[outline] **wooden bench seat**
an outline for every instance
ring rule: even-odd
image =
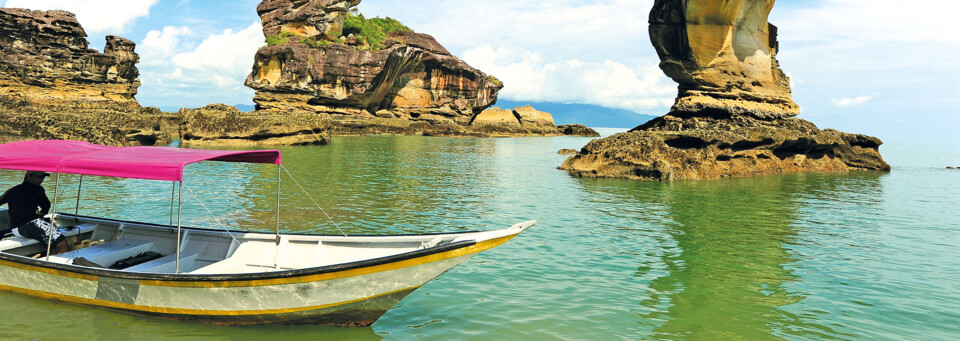
[[[119,260],[131,257],[150,250],[153,243],[133,240],[117,240],[81,249],[50,256],[50,261],[68,264],[75,258],[82,257],[89,261],[105,267],[109,267]]]
[[[176,254],[172,254],[123,269],[124,271],[139,272],[166,273],[174,273],[176,270]],[[193,265],[198,253],[193,253],[189,254],[181,254],[180,261],[180,272],[188,272],[193,270]]]

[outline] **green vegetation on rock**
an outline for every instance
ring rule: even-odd
[[[358,41],[367,49],[373,51],[379,50],[383,48],[383,41],[387,34],[398,31],[413,31],[398,21],[389,17],[384,18],[376,17],[371,19],[367,19],[361,14],[356,14],[348,12],[344,22],[343,35],[354,34]]]
[[[293,32],[285,31],[275,35],[266,36],[265,41],[268,46],[273,46],[289,42],[288,37],[295,36]]]
[[[305,44],[313,48],[317,49],[330,43],[330,42],[322,39],[320,40],[315,40],[314,38],[310,37],[305,37],[300,40],[300,42]]]

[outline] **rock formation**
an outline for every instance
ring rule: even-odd
[[[661,60],[660,66],[667,76],[679,83],[679,95],[670,113],[678,117],[728,114],[749,115],[759,119],[787,118],[799,114],[799,108],[792,100],[788,79],[780,69],[775,57],[778,47],[776,36],[777,28],[766,21],[775,0],[746,0],[730,1],[708,0],[657,0],[650,14],[649,23],[650,38]]]
[[[513,109],[513,113],[525,130],[532,133],[539,133],[545,135],[553,135],[563,132],[559,131],[555,123],[551,114],[534,109],[530,104],[525,106],[519,107]]]
[[[303,145],[328,144],[330,139],[330,117],[310,113],[296,112],[283,115],[260,115],[256,113],[245,113],[232,106],[221,104],[211,104],[202,108],[192,109],[182,109],[178,112],[179,134],[182,143],[186,145],[221,146],[282,145]]]
[[[477,129],[484,129],[488,131],[495,132],[514,133],[522,131],[522,127],[519,119],[515,116],[513,111],[502,109],[498,107],[493,107],[483,111],[474,117],[474,119],[470,124]]]
[[[386,110],[394,117],[410,119],[447,120],[465,124],[478,112],[494,103],[502,84],[494,78],[468,65],[449,53],[431,36],[406,30],[391,32],[384,38],[381,49],[363,47],[362,42],[354,37],[341,37],[345,11],[360,1],[314,0],[310,1],[264,0],[258,7],[266,37],[286,36],[286,42],[261,48],[256,54],[253,69],[245,84],[257,91],[254,100],[260,110],[298,110],[329,112],[339,109],[342,114],[372,117],[374,113]]]
[[[246,83],[257,90],[255,99],[260,110],[242,114],[233,107],[218,104],[166,114],[155,108],[142,108],[135,98],[139,84],[135,43],[122,37],[108,36],[103,54],[89,48],[85,32],[71,12],[0,8],[0,142],[28,139],[73,139],[111,145],[165,144],[176,138],[189,145],[287,145],[328,143],[331,133],[344,135],[376,133],[469,136],[559,135],[548,114],[525,109],[522,114],[511,114],[518,128],[511,130],[493,129],[482,123],[472,126],[475,116],[494,103],[502,83],[455,58],[430,36],[406,30],[391,32],[379,40],[351,34],[343,35],[345,18],[354,18],[347,11],[360,0],[265,0],[257,7],[264,24],[264,34],[275,43],[260,50]]]
[[[808,171],[888,170],[890,166],[880,156],[878,148],[882,142],[875,137],[818,129],[814,124],[795,117],[800,110],[791,98],[788,81],[775,58],[778,47],[775,27],[766,22],[774,0],[657,0],[650,14],[650,36],[661,60],[660,68],[679,84],[677,101],[669,113],[624,133],[592,141],[558,167],[576,176],[657,180],[710,179]]]
[[[580,124],[568,124],[564,125],[561,125],[557,127],[561,134],[566,135],[574,136],[595,137],[600,137],[600,134],[594,130],[584,125]]]
[[[483,111],[496,102],[498,91],[504,86],[500,81],[470,66],[451,54],[430,35],[414,32],[396,22],[396,30],[385,32],[382,41],[375,42],[344,22],[349,19],[367,25],[372,21],[389,22],[393,19],[367,19],[350,11],[360,0],[263,0],[258,7],[268,45],[257,51],[252,71],[244,84],[256,90],[257,112],[263,114],[295,111],[312,112],[331,115],[333,134],[404,134],[484,136],[561,135],[548,113],[546,118],[531,108],[523,110],[519,117],[509,110],[503,113],[504,122],[488,122],[490,114]]]
[[[294,32],[301,36],[315,37],[322,36],[330,40],[338,38],[343,30],[344,16],[349,8],[358,5],[361,0],[264,0],[256,9],[261,18],[265,36],[271,36],[278,35],[283,32]]]
[[[134,97],[140,84],[136,65],[140,57],[134,52],[135,44],[126,38],[107,36],[104,54],[89,48],[85,32],[72,13],[64,11],[34,11],[23,9],[0,8],[0,142],[30,139],[72,139],[112,145],[169,143],[170,138],[162,133],[162,113],[155,108],[141,108]]]
[[[131,40],[108,35],[104,53],[89,48],[85,32],[72,13],[64,11],[34,11],[22,9],[0,8],[0,96],[40,103],[85,101],[90,102],[106,101],[139,107],[135,99],[139,82],[139,73],[135,65],[140,58],[133,52],[135,45]]]
[[[62,102],[41,104],[6,96],[0,96],[0,143],[36,139],[64,139],[79,140],[108,145],[144,145],[167,144],[171,142],[170,132],[176,133],[175,124],[169,123],[173,117],[166,115],[156,108],[143,108],[126,103],[113,103],[108,101],[90,102]]]
[[[142,108],[135,98],[140,81],[136,64],[139,60],[134,43],[124,38],[108,36],[103,54],[89,48],[85,32],[72,13],[63,11],[35,11],[20,9],[0,8],[0,142],[30,139],[72,139],[110,145],[144,145],[167,144],[177,137],[185,144],[204,145],[316,144],[329,142],[329,118],[293,112],[282,115],[242,115],[233,107],[214,105],[168,115],[155,108]]]

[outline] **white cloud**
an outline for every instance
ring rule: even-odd
[[[576,59],[552,61],[545,61],[538,53],[526,50],[509,48],[494,48],[488,45],[465,52],[463,58],[466,62],[503,81],[505,86],[499,96],[506,99],[522,100],[583,103],[632,110],[667,108],[672,105],[676,92],[676,86],[654,65],[628,66],[617,62],[606,60],[602,62],[587,62]]]
[[[858,71],[876,72],[908,68],[928,68],[932,66],[942,66],[945,70],[960,69],[960,62],[954,56],[960,53],[960,35],[956,34],[954,15],[945,2],[936,0],[918,0],[907,4],[898,0],[823,0],[800,8],[787,6],[772,10],[770,21],[780,28],[781,53],[789,62],[784,67],[790,67],[790,58],[802,61],[799,67],[812,67],[827,73]]]
[[[564,54],[564,59],[583,58],[588,54],[607,57],[629,50],[636,51],[638,46],[653,52],[647,37],[647,17],[654,0],[611,0],[603,1],[557,0],[552,1],[508,0],[465,1],[458,0],[404,1],[364,0],[359,6],[361,11],[368,16],[390,16],[403,22],[417,31],[435,36],[439,42],[456,54],[484,45],[521,47],[554,55]],[[450,29],[458,26],[467,29]]]
[[[664,112],[673,104],[676,93],[676,84],[662,73],[657,66],[659,61],[648,37],[647,19],[654,0],[609,0],[603,1],[557,0],[548,2],[527,0],[491,0],[479,2],[466,2],[457,0],[405,1],[365,0],[358,7],[367,16],[391,16],[419,32],[432,35],[449,50],[471,65],[502,80],[506,86],[498,96],[503,99],[594,104],[637,111],[655,108]],[[449,29],[452,27],[464,27],[469,29]]]
[[[845,44],[853,43],[857,45],[891,41],[908,42],[936,42],[956,44],[960,43],[960,35],[956,35],[955,14],[949,1],[935,0],[917,0],[906,3],[901,0],[823,0],[808,8],[785,10],[773,9],[771,22],[781,27],[790,27],[779,34],[786,39],[836,42],[841,41]]]
[[[833,99],[829,100],[833,106],[840,108],[846,108],[860,105],[865,103],[873,98],[875,96],[859,96],[857,97],[849,98]]]
[[[244,79],[251,70],[255,53],[264,43],[260,22],[255,22],[238,32],[228,28],[219,34],[209,35],[193,48],[181,41],[194,35],[193,31],[187,27],[165,27],[161,30],[149,31],[141,46],[141,60],[151,60],[141,64],[141,93],[158,98],[178,97],[182,99],[195,99],[191,102],[223,102],[230,104],[249,102],[253,92],[243,85]]]
[[[259,22],[255,22],[241,31],[235,32],[231,29],[224,30],[221,34],[209,36],[193,50],[178,54],[173,57],[173,63],[177,66],[189,70],[210,70],[221,76],[238,75],[242,73],[245,77],[253,62],[253,57],[259,47],[264,44],[261,25]]]
[[[79,22],[88,33],[99,33],[103,32],[122,33],[127,30],[135,19],[148,15],[150,8],[159,0],[125,0],[121,1],[109,0],[7,0],[4,7],[19,8],[25,8],[33,10],[64,10],[72,12],[76,15]]]
[[[183,26],[178,27],[172,26],[167,26],[160,30],[149,31],[143,41],[136,48],[141,57],[140,67],[145,66],[164,65],[181,47],[181,36],[189,36],[194,33],[189,27]]]

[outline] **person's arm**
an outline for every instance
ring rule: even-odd
[[[51,206],[51,204],[44,190],[41,187],[39,203],[41,210],[39,215],[44,216],[49,213],[49,210]]]
[[[10,189],[9,189],[6,191],[1,195],[0,196],[0,205],[2,205],[8,203],[8,194],[10,191]]]

